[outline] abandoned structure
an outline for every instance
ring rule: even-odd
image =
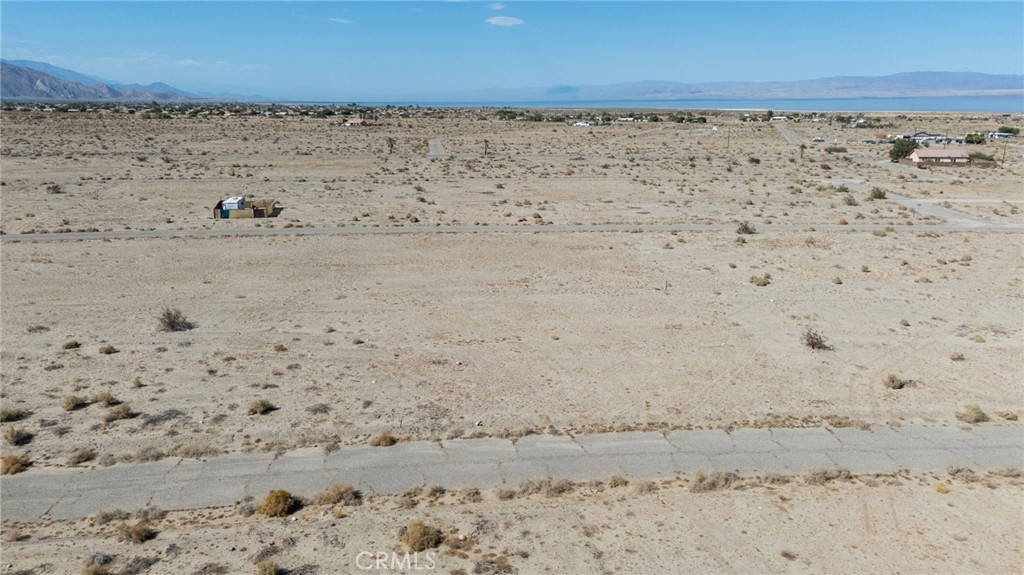
[[[267,217],[275,217],[279,211],[276,199],[249,200],[242,196],[237,196],[218,201],[214,208],[214,219],[262,218]]]

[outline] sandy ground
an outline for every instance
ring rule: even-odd
[[[573,486],[558,495],[463,491],[424,490],[399,497],[367,497],[361,505],[311,505],[283,519],[246,514],[257,501],[226,508],[164,514],[156,510],[146,510],[151,539],[138,543],[123,539],[124,526],[134,526],[141,520],[109,512],[83,520],[6,526],[3,562],[13,565],[5,572],[72,573],[95,557],[108,556],[110,573],[256,573],[254,563],[269,560],[288,573],[430,572],[443,573],[635,573],[650,572],[823,573],[1019,573],[1022,539],[1022,484],[1019,478],[988,476],[967,482],[947,477],[910,477],[897,475],[809,485],[802,478],[743,481],[723,491],[691,492],[691,479],[612,486],[599,482]],[[412,554],[402,541],[401,530],[415,520],[440,530],[447,540],[438,547]],[[377,554],[383,554],[385,567],[376,563]]]
[[[575,128],[564,124],[499,121],[489,112],[448,112],[445,117],[383,118],[371,127],[343,127],[331,119],[246,117],[149,120],[127,115],[3,112],[1,229],[6,234],[40,231],[315,226],[433,227],[438,224],[521,225],[524,233],[438,234],[3,243],[1,258],[3,408],[24,411],[24,418],[2,426],[32,433],[27,444],[4,446],[4,454],[30,454],[36,467],[63,466],[92,449],[85,467],[180,456],[364,442],[383,430],[405,438],[726,426],[957,424],[956,413],[976,403],[999,425],[1012,425],[1024,406],[1022,252],[1018,234],[928,231],[941,220],[838,188],[837,181],[855,181],[999,222],[1021,222],[1022,145],[1013,140],[1002,167],[916,169],[888,162],[888,146],[862,143],[878,133],[807,121],[787,126],[809,146],[802,152],[769,123],[740,123],[735,112],[710,117],[708,126],[662,123]],[[511,562],[524,573],[557,572],[577,563],[583,572],[628,572],[672,565],[683,571],[935,571],[1011,571],[1021,564],[1020,487],[973,488],[943,497],[928,486],[843,486],[827,491],[782,487],[795,506],[758,490],[699,498],[684,491],[547,506],[545,501],[473,503],[438,511],[437,522],[465,530],[480,513],[518,533],[512,541],[491,540],[496,550],[527,550]],[[194,548],[236,573],[259,544],[283,536],[297,524],[246,520],[215,510],[207,531],[180,530],[178,549]],[[59,531],[4,546],[4,560],[70,553],[78,564],[100,535],[83,525],[32,527]],[[394,530],[413,516],[404,511],[365,514],[366,505],[336,527],[347,550],[395,542]],[[1015,120],[966,114],[887,116],[886,133],[984,131]],[[728,223],[729,231],[669,233],[529,233],[545,223]],[[285,210],[273,220],[213,221],[216,200],[238,194],[279,198]],[[815,224],[912,224],[914,232],[814,231]],[[156,318],[165,307],[179,308],[197,327],[182,333],[160,332]],[[319,563],[329,572],[350,572],[349,557],[321,558],[309,548],[287,564]],[[802,230],[738,235],[731,228],[738,222],[795,224]],[[598,537],[562,537],[565,525],[600,524]],[[832,349],[811,351],[801,340],[807,328],[824,334]],[[426,139],[440,138],[450,157],[428,160]],[[278,409],[252,416],[248,406],[263,398]],[[105,421],[118,403],[128,406],[128,419]],[[898,391],[883,385],[890,373],[910,382]],[[198,555],[166,573],[201,568]],[[78,410],[63,408],[69,395],[87,400]],[[229,546],[211,534],[223,531],[240,538]],[[309,546],[322,535],[291,534]],[[466,561],[443,564],[446,570],[473,568]],[[767,274],[771,284],[759,288],[749,280]],[[144,549],[165,550],[163,534]],[[307,534],[321,519],[302,516]],[[1000,157],[1003,144],[980,147]]]

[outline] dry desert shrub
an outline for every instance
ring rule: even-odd
[[[301,507],[301,501],[285,490],[271,490],[258,508],[258,512],[263,515],[269,517],[283,517],[297,510]]]
[[[437,547],[442,541],[442,534],[440,530],[434,527],[425,524],[421,521],[413,521],[405,528],[401,534],[401,542],[408,548],[410,552],[422,552]]]
[[[515,498],[517,494],[517,491],[513,489],[501,488],[495,488],[495,496],[500,500],[510,500]]]
[[[658,490],[657,484],[653,481],[640,481],[635,485],[635,489],[636,493],[642,495],[651,493]]]
[[[89,448],[75,448],[67,455],[67,461],[69,465],[78,465],[95,459],[96,455],[96,450]]]
[[[707,492],[729,488],[740,480],[739,476],[735,473],[731,472],[715,472],[708,476],[698,471],[690,485],[690,492]]]
[[[31,459],[26,453],[22,455],[8,455],[0,459],[0,474],[5,475],[12,475],[23,471],[32,464]]]
[[[606,481],[606,485],[611,488],[627,486],[629,482],[624,478],[617,475],[613,476]]]
[[[831,469],[814,469],[808,472],[804,479],[806,484],[815,485],[823,485],[834,480],[850,480],[852,476],[848,469],[840,468],[835,468]]]
[[[756,234],[756,227],[748,222],[744,221],[739,224],[736,230],[737,234],[745,235],[749,235]]]
[[[97,403],[106,407],[107,407],[119,404],[121,402],[115,397],[114,397],[110,391],[102,391],[93,396],[92,403]]]
[[[356,506],[362,504],[362,493],[358,490],[354,489],[350,484],[332,483],[323,491],[312,497],[311,502],[314,505],[332,505],[342,503],[349,506]]]
[[[123,524],[119,527],[118,532],[119,538],[124,541],[135,543],[143,543],[155,537],[157,533],[149,524],[147,520],[138,520],[134,525]]]
[[[281,572],[281,570],[277,563],[270,559],[266,559],[256,563],[255,575],[276,575]]]
[[[137,462],[150,462],[157,461],[164,458],[167,455],[161,450],[153,446],[149,446],[141,449],[135,454],[134,459]]]
[[[0,409],[0,422],[12,422],[21,420],[29,416],[31,412],[22,408],[4,407]]]
[[[98,525],[105,525],[116,520],[124,521],[130,518],[130,513],[126,511],[118,509],[113,510],[99,511],[93,517],[94,522]]]
[[[397,443],[397,439],[392,436],[389,432],[385,431],[375,437],[370,441],[370,445],[376,447],[389,447]]]
[[[76,340],[70,340],[61,345],[63,350],[71,350],[80,348],[82,344]]]
[[[33,434],[22,427],[16,427],[10,426],[5,428],[3,434],[5,442],[9,445],[14,446],[22,446],[32,441]]]
[[[251,403],[248,409],[248,413],[252,415],[263,415],[277,409],[276,406],[266,399],[260,399]]]
[[[112,345],[107,344],[102,346],[98,349],[98,353],[105,355],[109,355],[114,354],[120,351]]]
[[[81,408],[89,404],[87,399],[83,397],[72,395],[66,396],[62,399],[62,408],[66,411],[73,411]]]
[[[966,358],[962,352],[953,352],[950,356],[950,360],[953,361],[962,361]]]
[[[541,493],[548,497],[555,497],[572,490],[576,486],[570,481],[562,479],[557,480],[547,479],[541,480],[525,480],[521,482],[518,491],[519,496],[526,496]]]
[[[805,346],[813,350],[832,350],[831,346],[828,344],[826,338],[819,332],[809,327],[804,330],[802,336],[802,340]]]
[[[989,416],[976,404],[972,404],[966,406],[963,412],[961,412],[956,415],[957,419],[967,423],[975,424],[989,421]]]
[[[760,287],[768,286],[771,282],[771,275],[768,273],[766,273],[762,276],[750,276],[749,282],[754,285]]]
[[[908,384],[908,381],[903,379],[899,376],[895,374],[890,373],[886,378],[884,382],[886,386],[891,389],[897,390],[902,389]]]
[[[195,324],[187,319],[183,313],[179,309],[165,308],[158,317],[159,326],[161,331],[174,332],[186,331],[194,328]]]
[[[488,558],[477,560],[474,564],[472,573],[476,575],[495,575],[516,573],[516,569],[509,563],[508,558],[502,555],[492,559]]]
[[[971,469],[957,466],[951,466],[947,468],[947,473],[951,478],[968,483],[974,482],[978,480],[978,476]]]
[[[109,423],[120,420],[132,418],[135,414],[131,410],[130,406],[126,404],[121,404],[111,409],[103,416],[103,420],[105,423]]]
[[[96,563],[88,563],[81,571],[82,575],[112,575],[113,573],[108,565]]]

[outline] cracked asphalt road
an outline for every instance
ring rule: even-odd
[[[285,489],[306,497],[336,481],[349,483],[366,492],[376,494],[398,494],[416,487],[439,485],[448,488],[486,488],[518,485],[522,480],[551,478],[583,481],[620,475],[634,480],[657,479],[698,472],[731,471],[744,475],[772,473],[799,475],[816,468],[846,468],[855,474],[886,473],[904,469],[914,472],[943,472],[950,466],[967,467],[977,472],[1012,467],[1024,467],[1024,426],[1009,425],[973,427],[792,428],[610,433],[577,436],[535,435],[512,440],[496,438],[403,442],[391,447],[348,446],[329,453],[311,448],[275,455],[270,453],[232,454],[199,460],[175,459],[91,469],[38,469],[0,479],[0,509],[4,521],[30,521],[45,518],[81,518],[102,510],[135,509],[150,505],[169,510],[228,506],[246,496],[263,497],[270,489]]]

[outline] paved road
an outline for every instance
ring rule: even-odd
[[[440,158],[447,157],[447,153],[444,148],[443,145],[439,139],[428,139],[428,149],[429,147],[428,156],[430,158]]]
[[[4,521],[86,517],[100,510],[135,509],[148,505],[170,510],[230,505],[246,495],[261,497],[272,489],[282,488],[307,497],[335,481],[347,482],[370,494],[397,494],[416,487],[440,485],[449,488],[515,486],[525,479],[555,478],[583,481],[620,475],[634,480],[657,479],[704,472],[733,471],[746,475],[770,473],[801,474],[816,468],[845,468],[856,474],[885,473],[905,469],[916,473],[943,472],[950,466],[963,466],[979,472],[1010,467],[1024,468],[1024,426],[983,426],[971,428],[947,427],[880,427],[870,430],[835,428],[707,430],[667,432],[633,432],[570,436],[539,435],[516,440],[492,439],[407,442],[387,448],[360,446],[346,447],[326,455],[320,450],[308,449],[281,454],[234,454],[198,460],[172,460],[94,469],[33,470],[0,479],[0,510]]]

